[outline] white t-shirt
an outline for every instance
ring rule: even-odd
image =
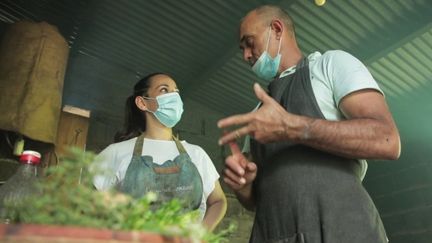
[[[112,171],[112,175],[95,175],[93,182],[97,189],[103,191],[108,190],[114,187],[118,184],[123,181],[128,167],[131,161],[134,147],[137,139],[136,137],[131,139],[110,145],[101,152],[96,158],[96,163],[100,163],[100,169],[104,170]],[[181,142],[191,159],[197,168],[203,183],[203,194],[200,206],[199,208],[202,220],[206,210],[206,202],[208,197],[215,188],[215,184],[219,177],[219,175],[210,158],[202,148],[196,145],[190,144],[185,141],[181,141]],[[179,152],[174,141],[148,139],[144,138],[142,155],[152,156],[154,163],[161,164],[168,160],[172,160],[179,155]]]
[[[339,108],[339,104],[343,97],[353,92],[364,89],[374,89],[383,93],[369,71],[363,63],[349,53],[339,50],[332,50],[324,53],[314,52],[308,56],[309,64],[309,72],[313,91],[319,107],[326,119],[333,121],[346,120]],[[367,171],[367,164],[366,160],[359,160],[362,170],[361,177],[362,181]],[[295,72],[295,66],[289,68],[281,73],[279,77],[283,77]],[[249,142],[245,141],[245,147],[242,151],[248,151]],[[255,109],[259,107],[258,105]]]

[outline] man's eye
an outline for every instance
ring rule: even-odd
[[[168,93],[168,89],[167,88],[163,88],[159,91],[162,93]]]
[[[253,45],[253,40],[248,38],[246,42],[247,47],[252,47]]]

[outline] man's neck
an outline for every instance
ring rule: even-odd
[[[301,61],[302,57],[301,52],[300,55],[291,56],[288,58],[284,58],[284,56],[282,56],[282,60],[286,60],[284,61],[282,61],[279,69],[278,74],[279,75],[286,70],[295,66]]]
[[[296,43],[294,39],[290,39],[292,40],[288,42],[284,42],[287,43],[281,51],[281,55],[282,54],[280,66],[277,75],[279,75],[284,71],[291,67],[296,66],[301,60],[303,56],[302,52],[301,52]]]

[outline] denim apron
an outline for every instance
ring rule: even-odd
[[[361,168],[357,160],[344,158],[306,146],[289,142],[282,142],[261,144],[252,139],[251,144],[251,151],[258,168],[257,177],[253,185],[253,189],[256,206],[256,213],[250,241],[260,243],[268,242],[291,243],[381,243],[387,242],[384,227],[374,204],[362,185],[360,178]],[[308,59],[304,58],[299,64],[295,73],[275,80],[269,85],[269,94],[289,112],[310,117],[325,119],[317,103],[313,92],[309,75]]]
[[[157,205],[175,198],[179,199],[184,205],[185,209],[190,210],[198,209],[201,203],[203,192],[203,185],[201,177],[196,167],[192,162],[190,157],[179,140],[175,136],[173,139],[180,154],[172,160],[169,160],[160,165],[153,162],[153,157],[145,155],[141,156],[142,152],[144,139],[143,133],[137,139],[135,144],[132,158],[125,175],[124,179],[120,185],[119,190],[130,195],[135,198],[139,198],[143,196],[148,192],[155,192],[158,196],[155,204]]]

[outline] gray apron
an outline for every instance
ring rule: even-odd
[[[199,208],[202,199],[203,191],[203,186],[201,177],[196,167],[192,162],[191,159],[182,145],[177,138],[173,137],[177,148],[180,154],[173,160],[168,160],[161,165],[154,163],[152,156],[141,156],[143,147],[144,135],[142,134],[136,141],[132,158],[127,170],[123,182],[119,185],[119,190],[130,195],[135,198],[139,198],[151,191],[157,193],[158,199],[155,205],[168,201],[174,198],[181,200],[186,210],[194,210]]]
[[[384,228],[376,208],[370,197],[363,187],[360,178],[361,168],[357,160],[344,158],[306,146],[289,142],[261,144],[252,139],[251,144],[251,151],[258,168],[258,173],[253,185],[254,195],[256,206],[256,214],[252,231],[250,242],[311,243],[376,243],[387,242]],[[276,79],[269,85],[269,94],[289,112],[310,117],[325,119],[316,101],[311,84],[309,74],[308,61],[305,57],[299,64],[295,73],[282,78]]]

